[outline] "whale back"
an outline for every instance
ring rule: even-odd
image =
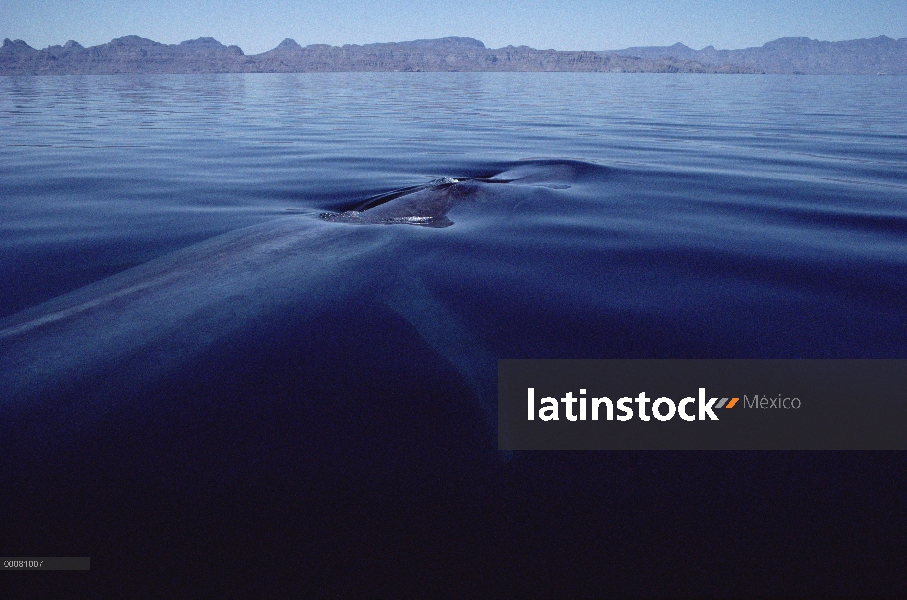
[[[515,166],[488,178],[440,178],[426,184],[403,188],[371,198],[352,209],[337,213],[321,213],[320,218],[327,221],[354,224],[404,224],[438,228],[448,227],[454,224],[448,216],[449,211],[459,205],[476,201],[490,185],[499,184],[565,189],[571,187],[570,183],[583,175],[583,165],[563,161],[551,162],[544,161]]]
[[[450,178],[444,178],[423,186],[405,189],[402,194],[393,193],[366,204],[361,210],[351,210],[338,213],[324,213],[319,215],[323,220],[355,224],[406,224],[426,227],[441,228],[454,224],[446,215],[456,205],[472,201],[482,189],[482,183],[477,180],[462,180]]]

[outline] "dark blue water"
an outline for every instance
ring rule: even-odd
[[[496,358],[657,357],[862,358],[907,356],[907,84],[905,78],[657,75],[425,73],[0,78],[0,405],[3,458],[1,552],[8,556],[92,556],[92,573],[81,585],[135,596],[161,587],[345,593],[361,588],[382,594],[663,594],[892,593],[904,584],[894,557],[904,555],[904,453],[520,453],[503,457],[495,451]],[[431,182],[444,177],[459,179],[442,227],[344,222],[318,217],[401,200],[389,193],[406,187],[439,199]]]

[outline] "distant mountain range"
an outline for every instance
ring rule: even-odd
[[[907,74],[907,38],[896,40],[887,37],[839,42],[822,42],[805,38],[782,38],[759,47],[740,50],[716,50],[711,46],[698,51],[679,44],[667,47],[644,47],[602,52],[539,50],[524,46],[489,49],[480,41],[471,38],[455,37],[394,43],[334,46],[320,44],[301,46],[291,39],[286,39],[274,49],[257,55],[245,55],[237,45],[226,46],[209,36],[170,45],[135,36],[125,36],[100,45],[86,48],[74,41],[37,50],[21,40],[5,40],[0,48],[0,75],[110,74],[117,73],[322,72],[401,71],[503,71],[746,73]]]
[[[458,37],[380,44],[332,46],[319,44],[302,47],[289,38],[270,51],[248,56],[237,46],[226,46],[212,38],[201,38],[172,45],[163,44],[136,36],[126,36],[101,45],[86,48],[74,41],[40,50],[32,48],[22,40],[5,40],[0,50],[0,75],[102,74],[121,73],[303,72],[372,71],[577,71],[739,73],[753,70],[734,66],[708,65],[684,59],[664,58],[649,59],[587,51],[536,50],[525,46],[489,49],[479,40]]]
[[[602,55],[613,55],[630,56],[655,60],[662,59],[688,60],[707,65],[734,65],[767,73],[802,74],[907,74],[907,38],[895,39],[884,36],[874,38],[832,42],[814,40],[803,37],[786,37],[769,42],[760,47],[732,50],[717,50],[711,46],[696,51],[680,43],[665,47],[637,47],[603,52]]]

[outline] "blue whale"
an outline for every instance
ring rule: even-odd
[[[335,214],[308,211],[223,234],[78,289],[0,321],[0,411],[10,413],[44,401],[62,405],[67,418],[90,419],[110,406],[176,374],[199,355],[242,340],[247,332],[270,327],[279,330],[289,314],[295,324],[315,323],[320,316],[351,310],[367,301],[388,309],[400,317],[467,382],[491,422],[496,364],[492,351],[478,343],[465,319],[425,287],[426,256],[442,247],[448,232],[456,221],[464,227],[490,227],[528,202],[542,201],[555,190],[569,186],[583,168],[568,162],[538,162],[518,165],[486,178],[446,178],[376,196]],[[404,223],[421,227],[366,227]]]

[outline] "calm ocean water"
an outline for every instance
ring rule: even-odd
[[[901,584],[887,556],[903,555],[904,453],[527,453],[498,457],[493,432],[497,358],[862,358],[907,357],[907,77],[387,73],[0,77],[0,404],[4,482],[0,547],[10,556],[92,556],[92,579],[102,589],[140,593],[162,585],[251,585],[248,572],[267,573],[273,594],[297,584],[321,592],[438,590],[452,594],[622,591],[626,593],[735,593],[889,592]],[[485,183],[448,213],[450,227],[351,224],[318,219],[320,213],[360,209],[377,196],[444,178],[498,180],[512,173],[529,176],[509,183]],[[684,556],[724,562],[699,572],[682,568]],[[632,568],[643,560],[656,575]]]

